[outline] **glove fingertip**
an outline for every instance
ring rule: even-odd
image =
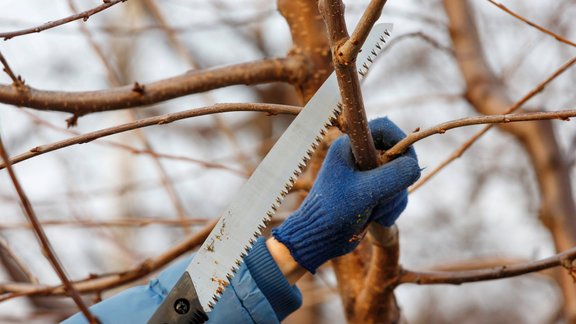
[[[375,143],[377,148],[382,149],[387,149],[397,142],[406,137],[406,134],[394,123],[386,117],[382,117],[369,121],[369,127]]]

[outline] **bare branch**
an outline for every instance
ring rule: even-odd
[[[344,18],[344,4],[340,1],[327,1],[321,0],[319,4],[320,11],[326,24],[332,49],[332,57],[340,91],[341,103],[345,121],[344,130],[349,136],[353,153],[357,164],[360,170],[367,170],[372,169],[378,166],[375,146],[369,130],[357,71],[354,57],[351,61],[345,61],[340,59],[342,53],[338,50],[349,38]]]
[[[387,1],[388,0],[372,0],[364,12],[359,22],[351,36],[338,50],[337,59],[343,62],[350,62],[355,61],[357,56],[368,36],[372,28],[381,15],[383,8]]]
[[[448,130],[460,127],[482,124],[494,124],[524,121],[548,120],[553,119],[568,120],[572,117],[576,117],[576,110],[560,110],[562,111],[522,113],[514,114],[492,115],[464,118],[440,124],[436,126],[420,131],[412,133],[407,136],[380,156],[387,161],[398,155],[402,154],[409,147],[416,142],[420,140],[435,134],[443,134]]]
[[[204,242],[218,221],[214,220],[199,231],[187,237],[183,241],[172,247],[160,255],[146,260],[126,271],[98,276],[91,275],[89,278],[73,282],[74,288],[81,293],[89,293],[100,292],[120,286],[137,280],[163,267],[178,257],[192,250]],[[35,296],[64,295],[66,292],[65,287],[61,285],[55,286],[42,286],[27,284],[13,283],[11,284],[0,284],[0,293],[5,294],[0,298],[0,302],[22,296]]]
[[[551,257],[537,261],[510,265],[504,265],[492,268],[462,271],[446,271],[426,272],[414,271],[403,269],[398,280],[398,284],[411,283],[422,285],[441,284],[459,284],[500,279],[514,277],[560,266],[565,267],[573,277],[575,273],[575,267],[574,260],[576,257],[576,248],[572,248],[562,253],[557,254]]]
[[[14,37],[20,36],[28,34],[36,33],[62,25],[73,21],[82,19],[83,21],[87,21],[91,16],[97,13],[105,10],[117,4],[122,2],[126,2],[128,0],[104,0],[101,5],[91,9],[65,18],[53,21],[48,22],[38,26],[10,32],[4,32],[0,33],[0,38],[2,38],[6,41]]]
[[[413,192],[419,188],[453,161],[458,158],[481,137],[495,125],[491,123],[479,131],[463,144],[445,160],[439,165],[423,177],[411,187],[410,191]],[[511,113],[519,109],[527,102],[535,96],[543,91],[547,85],[567,70],[576,63],[576,57],[574,57],[566,62],[543,81],[530,91],[523,97],[505,110],[505,114]]]
[[[31,204],[13,170],[8,156],[0,137],[0,155],[6,166],[9,176],[18,195],[21,201],[22,206],[28,219],[31,224],[41,246],[44,254],[48,259],[61,281],[67,292],[71,297],[84,315],[91,323],[100,323],[98,319],[92,314],[81,298],[78,292],[71,283],[67,276],[67,275],[54,251],[50,242],[36,216]]]
[[[249,85],[280,81],[285,82],[296,82],[304,66],[302,59],[298,55],[283,59],[268,59],[211,69],[190,72],[177,76],[145,84],[138,84],[119,87],[106,90],[78,92],[52,91],[38,90],[28,86],[19,91],[10,86],[0,84],[0,102],[13,105],[43,110],[59,111],[73,113],[76,117],[96,112],[129,108],[147,105],[192,94],[233,85]]]
[[[492,0],[487,0],[491,3],[504,11],[514,17],[535,28],[544,33],[553,37],[557,40],[568,45],[576,47],[576,43],[573,42],[551,31],[532,22],[518,14],[512,11],[505,6]]]
[[[21,89],[24,88],[24,82],[21,77],[20,75],[16,76],[16,75],[12,70],[7,61],[1,52],[0,53],[0,61],[3,66],[3,71],[7,73],[8,76],[12,79],[13,83],[12,85],[17,89]]]
[[[10,163],[14,164],[36,156],[40,155],[73,145],[87,143],[99,138],[140,128],[155,125],[161,125],[170,123],[178,120],[217,113],[237,111],[254,111],[265,112],[269,114],[296,114],[300,111],[300,107],[284,105],[270,104],[246,103],[228,103],[224,104],[216,104],[212,106],[200,108],[174,113],[146,118],[77,136],[57,142],[35,147],[31,149],[27,152],[14,157],[11,159]],[[5,168],[6,163],[0,163],[0,169]]]

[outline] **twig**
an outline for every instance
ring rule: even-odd
[[[67,292],[71,297],[84,315],[91,323],[100,323],[98,319],[92,314],[81,298],[80,295],[68,278],[45,233],[33,209],[31,204],[14,172],[8,155],[0,137],[0,155],[6,166],[9,176],[18,195],[21,201],[22,206],[29,221],[32,224],[33,230],[37,237],[42,248],[43,253],[48,259],[61,281]]]
[[[83,293],[89,293],[100,292],[120,286],[137,280],[163,267],[178,257],[192,250],[203,243],[217,222],[214,220],[199,231],[189,236],[183,241],[172,247],[160,255],[146,260],[132,268],[125,271],[97,276],[92,275],[88,278],[83,280],[75,281],[74,285],[78,292]],[[55,286],[41,286],[35,285],[14,283],[16,284],[0,284],[0,293],[6,294],[0,298],[0,302],[22,296],[38,296],[61,295],[66,293],[65,287],[61,285]]]
[[[14,72],[12,70],[4,56],[0,50],[0,61],[3,66],[3,71],[10,77],[13,82],[13,86],[18,89],[22,89],[24,86],[24,82],[21,77],[20,75],[16,76]]]
[[[247,177],[247,173],[241,170],[230,167],[224,164],[202,160],[197,159],[185,156],[164,153],[154,152],[145,149],[141,149],[122,143],[109,140],[96,140],[95,142],[103,145],[107,145],[125,150],[132,154],[151,155],[153,154],[158,157],[164,159],[184,161],[200,165],[205,168],[209,168],[226,170],[243,177]],[[76,136],[82,135],[80,132],[70,129],[57,126],[44,119],[41,118],[25,109],[20,109],[18,111],[27,115],[37,125],[43,126],[64,134]]]
[[[460,127],[482,124],[489,124],[506,123],[524,121],[547,120],[553,119],[568,120],[572,117],[576,117],[576,110],[560,110],[562,111],[522,113],[514,114],[492,115],[464,118],[443,123],[425,130],[412,133],[407,136],[380,156],[387,161],[396,156],[401,154],[413,144],[420,140],[435,134],[443,134],[448,130]]]
[[[18,91],[7,85],[0,85],[0,102],[13,105],[43,110],[59,111],[72,113],[76,116],[82,116],[90,113],[144,106],[183,96],[233,85],[249,85],[279,81],[288,82],[296,82],[303,74],[301,69],[305,69],[303,60],[298,55],[283,59],[267,59],[223,67],[190,72],[177,76],[145,84],[129,85],[106,90],[77,92],[35,90],[27,85],[23,91]]]
[[[254,111],[265,112],[269,114],[291,114],[296,115],[301,109],[300,107],[274,104],[244,103],[222,103],[207,107],[200,108],[174,113],[141,119],[136,121],[127,123],[96,131],[49,144],[38,146],[31,149],[27,152],[19,155],[12,158],[11,163],[15,164],[33,157],[57,150],[71,145],[88,143],[96,139],[136,129],[154,125],[161,125],[170,123],[178,120],[222,112],[243,111]],[[0,163],[0,169],[5,168],[6,163]]]
[[[518,276],[560,266],[564,266],[573,276],[575,267],[574,260],[576,257],[576,247],[548,258],[537,261],[518,264],[506,265],[492,268],[484,269],[461,271],[447,271],[425,272],[415,271],[403,269],[398,279],[398,284],[412,283],[421,285],[442,284],[459,284],[507,278]]]
[[[24,261],[11,249],[8,243],[4,238],[0,237],[0,258],[5,267],[7,272],[11,274],[12,279],[15,280],[20,281],[18,277],[25,280],[30,283],[35,284],[39,283],[38,279],[26,265]],[[30,223],[22,224],[28,228],[32,226]],[[17,271],[19,274],[11,273]]]
[[[458,158],[480,138],[494,126],[491,123],[479,131],[463,144],[438,166],[428,173],[410,188],[411,192],[415,191],[437,174],[449,164]],[[511,113],[521,108],[525,103],[544,90],[546,86],[576,63],[576,57],[573,57],[561,66],[548,77],[534,88],[527,93],[527,94],[504,111],[505,114]]]
[[[10,32],[4,32],[0,33],[0,38],[2,38],[6,41],[14,37],[20,36],[28,34],[36,33],[62,25],[73,21],[82,19],[83,21],[87,21],[91,16],[97,13],[107,9],[119,3],[127,1],[128,0],[104,0],[104,3],[99,6],[71,16],[61,19],[53,21],[48,22],[38,26]]]
[[[381,15],[383,8],[387,1],[388,0],[372,0],[364,12],[358,24],[350,37],[338,50],[337,59],[343,62],[350,62],[355,61],[357,56],[375,23]]]
[[[487,0],[491,3],[504,11],[514,17],[535,28],[544,33],[553,37],[557,40],[568,45],[576,47],[576,43],[573,42],[553,32],[530,21],[516,13],[512,11],[505,6],[493,0]]]

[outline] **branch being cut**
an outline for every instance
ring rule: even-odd
[[[28,34],[36,33],[62,25],[73,21],[82,19],[83,21],[87,21],[91,16],[97,13],[105,10],[117,4],[122,2],[126,2],[128,0],[103,0],[104,3],[96,7],[77,14],[72,15],[68,17],[53,21],[48,22],[38,26],[10,32],[0,32],[0,38],[2,38],[6,41],[14,37],[20,36]]]
[[[97,91],[73,92],[37,90],[28,86],[19,91],[12,86],[0,85],[0,103],[45,110],[73,113],[76,117],[96,112],[129,108],[147,105],[192,94],[233,85],[249,85],[280,81],[285,82],[296,82],[305,68],[302,60],[298,55],[283,59],[268,59],[211,69],[190,72],[177,76],[145,84],[136,83],[132,85]]]
[[[400,320],[400,311],[393,292],[393,286],[386,284],[396,277],[399,270],[398,260],[399,256],[399,245],[397,227],[386,228],[377,224],[370,224],[369,228],[371,245],[362,242],[357,249],[362,251],[333,260],[347,319],[351,322],[374,323],[394,323]],[[356,164],[360,170],[367,170],[379,167],[375,145],[368,127],[356,65],[356,57],[374,23],[379,16],[386,1],[372,1],[354,33],[354,39],[349,39],[344,17],[344,4],[340,1],[319,0],[319,7],[328,31],[332,52],[332,58],[338,82],[344,119],[343,129],[349,136]],[[362,254],[369,255],[369,261],[360,259]],[[346,47],[346,54],[341,50]]]

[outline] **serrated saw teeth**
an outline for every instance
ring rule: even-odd
[[[342,105],[338,100],[338,85],[336,77],[330,76],[329,83],[321,87],[315,100],[310,100],[310,105],[299,114],[277,143],[290,143],[289,146],[273,148],[254,172],[254,178],[249,179],[244,190],[232,202],[229,208],[223,213],[222,224],[226,221],[226,232],[223,225],[215,228],[203,245],[208,246],[219,237],[223,238],[214,249],[200,249],[186,269],[199,293],[200,302],[206,311],[213,308],[224,289],[224,282],[230,282],[242,263],[259,234],[264,231],[266,222],[270,220],[279,208],[290,187],[297,181],[298,177],[312,157],[322,138],[327,132],[328,128],[339,123],[338,117],[343,109]],[[368,36],[356,61],[358,72],[362,78],[366,77],[372,65],[376,60],[390,34],[388,25],[378,24]]]

